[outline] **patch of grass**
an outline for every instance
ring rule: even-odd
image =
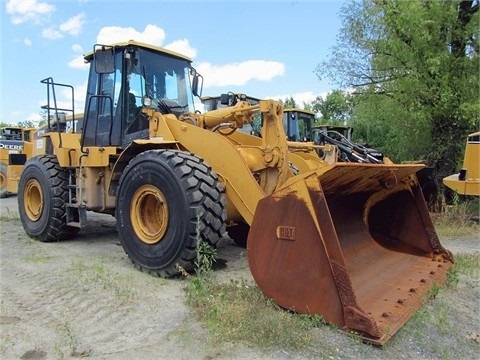
[[[475,345],[468,342],[465,335],[468,329],[464,328],[464,324],[459,323],[457,318],[456,307],[453,301],[462,296],[461,292],[465,285],[468,285],[472,280],[476,283],[471,286],[478,286],[478,279],[480,279],[480,252],[466,254],[460,254],[455,257],[455,264],[451,267],[447,276],[446,287],[440,288],[434,285],[430,294],[434,297],[431,301],[426,301],[424,305],[416,311],[406,324],[399,331],[397,337],[401,339],[400,343],[414,341],[422,347],[426,354],[428,353],[431,357],[446,360],[463,356],[456,353],[460,347],[456,348],[451,348],[461,342],[464,350]],[[457,289],[458,283],[462,283],[462,289]]]
[[[476,251],[478,252],[463,254],[459,254],[455,256],[455,261],[454,265],[450,268],[448,273],[446,282],[447,286],[456,286],[459,282],[461,277],[463,277],[477,282],[480,278],[480,251]]]
[[[17,212],[9,211],[11,210],[7,208],[6,211],[7,209],[6,213],[0,214],[0,222],[5,222],[13,220],[20,220],[19,213]]]
[[[14,341],[15,340],[11,337],[13,336],[8,335],[4,332],[0,338],[0,353],[4,354],[3,353],[7,350],[5,349],[9,348]]]
[[[43,263],[47,263],[51,261],[54,257],[47,255],[33,254],[35,255],[30,255],[26,257],[25,258],[26,263],[27,262],[39,264]]]
[[[114,296],[115,300],[121,304],[126,304],[134,300],[137,295],[135,291],[130,285],[132,280],[111,271],[103,264],[87,265],[81,261],[78,261],[72,264],[71,271],[75,272],[75,277],[83,286],[83,291],[97,291],[101,289]]]
[[[478,200],[471,200],[462,202],[458,201],[454,205],[448,206],[444,212],[432,215],[437,234],[442,238],[449,238],[461,236],[461,237],[470,236],[477,236],[480,234],[479,211],[479,204]]]
[[[480,263],[480,251],[466,254],[461,254],[457,255],[455,259],[455,263],[454,267],[461,273],[468,276],[473,277],[477,277],[477,279],[479,275]]]
[[[321,316],[311,316],[292,313],[280,308],[264,296],[256,285],[250,283],[243,279],[239,280],[232,280],[228,283],[220,283],[211,276],[195,276],[190,278],[186,287],[187,301],[196,317],[206,325],[217,341],[239,341],[253,344],[262,349],[270,349],[276,347],[291,349],[304,349],[315,345],[315,335],[312,329],[325,324]]]
[[[265,297],[258,287],[244,279],[232,280],[228,283],[220,283],[213,275],[211,269],[216,257],[216,251],[205,243],[197,243],[197,259],[195,263],[195,276],[191,276],[181,269],[182,274],[187,277],[187,284],[185,288],[187,296],[187,303],[191,308],[195,317],[205,325],[213,336],[214,341],[221,342],[239,341],[254,345],[261,349],[281,348],[292,349],[303,349],[315,346],[315,335],[312,329],[326,324],[320,315],[313,316],[293,313],[280,308],[271,300]]]

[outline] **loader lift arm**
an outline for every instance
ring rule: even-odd
[[[328,130],[330,131],[323,131],[319,133],[320,141],[322,143],[326,143],[337,146],[340,152],[343,161],[365,163],[379,164],[383,162],[383,155],[378,150],[370,149],[360,144],[354,142],[348,139],[337,131]]]

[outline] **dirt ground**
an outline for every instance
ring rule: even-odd
[[[111,216],[89,213],[89,223],[74,240],[55,243],[42,243],[32,240],[25,235],[18,216],[17,199],[14,195],[6,199],[0,199],[0,257],[1,263],[0,290],[0,356],[4,359],[63,359],[87,357],[93,359],[316,359],[432,359],[443,357],[430,352],[413,335],[409,337],[401,334],[392,338],[390,346],[380,349],[362,344],[329,327],[319,330],[319,349],[310,351],[294,352],[281,349],[264,352],[246,344],[224,343],[220,344],[212,341],[203,327],[192,318],[184,301],[184,281],[180,279],[161,279],[141,272],[134,268],[123,251],[116,234],[115,219]],[[453,303],[448,320],[458,323],[460,333],[453,337],[448,334],[438,340],[452,351],[452,358],[473,359],[480,351],[478,341],[468,337],[480,333],[480,321],[477,302],[480,295],[480,275],[476,274],[476,280],[460,287],[461,293],[439,294]],[[223,279],[244,279],[253,281],[248,268],[245,250],[228,241],[219,245],[218,254],[225,266],[216,272]],[[449,240],[441,243],[455,253],[480,250],[480,237],[475,238]]]

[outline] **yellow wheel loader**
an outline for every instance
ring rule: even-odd
[[[37,128],[9,126],[7,127],[0,128],[0,197],[6,197],[17,192],[19,177],[25,163],[33,154],[34,139]]]
[[[90,68],[83,120],[77,124],[78,132],[68,133],[53,130],[45,134],[42,152],[27,161],[21,176],[18,199],[21,221],[27,234],[41,241],[56,241],[73,237],[87,221],[87,211],[112,214],[116,217],[118,235],[124,249],[135,266],[144,271],[161,276],[175,276],[181,268],[191,270],[194,265],[197,244],[201,241],[214,245],[227,236],[227,224],[241,222],[250,225],[247,247],[248,261],[253,277],[264,294],[285,308],[302,313],[321,314],[326,321],[357,332],[370,343],[382,344],[396,332],[421,305],[431,288],[442,284],[453,261],[452,254],[440,245],[415,175],[424,165],[338,163],[328,164],[306,143],[290,151],[282,124],[283,105],[271,100],[262,100],[256,105],[241,100],[234,106],[199,114],[194,111],[193,95],[200,96],[203,79],[192,66],[189,58],[164,49],[132,41],[112,45],[95,45],[93,51],[84,57]],[[56,89],[65,85],[48,78],[41,81],[47,85],[48,111],[57,112]],[[251,122],[258,112],[263,116],[261,138],[236,130]]]
[[[463,165],[459,173],[450,175],[443,179],[443,184],[453,190],[457,193],[463,195],[471,195],[480,196],[480,132],[476,132],[468,135],[466,143]]]

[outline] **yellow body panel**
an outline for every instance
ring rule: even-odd
[[[27,128],[14,127],[10,128],[18,131],[20,137],[11,140],[16,140],[21,141],[21,144],[4,144],[0,145],[0,163],[6,167],[6,173],[1,174],[1,191],[6,190],[6,194],[16,194],[18,189],[18,182],[23,166],[18,163],[19,161],[17,157],[16,163],[10,160],[17,155],[24,155],[23,161],[28,159],[34,155],[34,135],[37,128]]]
[[[23,167],[23,165],[9,165],[7,168],[7,186],[6,188],[9,193],[13,193],[13,194],[17,193],[19,180]]]
[[[453,174],[444,178],[443,181],[444,185],[458,193],[464,195],[473,195],[480,196],[480,132],[469,134],[467,139],[463,164],[461,172],[456,174]]]

